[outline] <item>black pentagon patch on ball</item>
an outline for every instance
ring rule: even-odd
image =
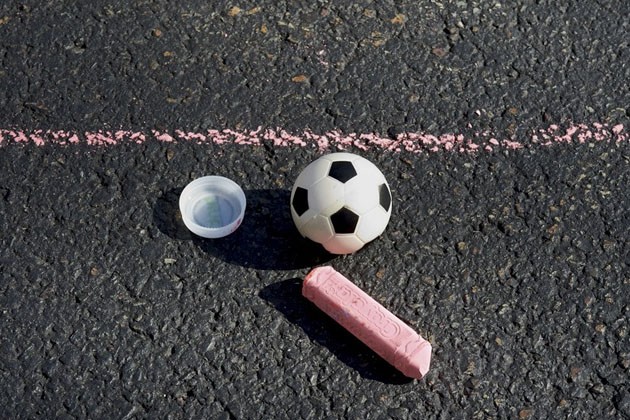
[[[354,167],[351,162],[345,161],[337,161],[332,163],[328,175],[333,178],[343,183],[347,182],[349,180],[357,175],[357,173]]]
[[[308,201],[308,192],[305,188],[297,187],[292,201],[292,205],[299,217],[306,212],[309,208]]]
[[[359,216],[352,211],[344,207],[332,215],[330,217],[335,233],[342,234],[349,233],[347,234],[354,233],[359,220]]]
[[[387,184],[384,183],[379,186],[379,202],[382,207],[388,212],[390,209],[392,199],[391,197],[391,193]]]

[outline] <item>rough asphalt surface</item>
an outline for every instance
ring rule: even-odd
[[[360,153],[378,165],[389,180],[394,199],[393,217],[385,234],[355,255],[332,258],[298,237],[288,213],[289,190],[301,169],[320,154],[314,149],[150,143],[103,148],[12,145],[0,148],[0,418],[349,418],[353,419],[420,418],[618,418],[630,418],[630,268],[630,148],[628,144],[563,145],[469,155],[445,152],[417,155],[372,150]],[[394,135],[399,131],[460,132],[467,128],[515,135],[552,124],[603,122],[628,126],[630,97],[629,1],[365,1],[346,6],[322,2],[113,1],[63,2],[22,0],[0,4],[0,128],[84,130],[115,129],[186,129],[280,127],[296,131],[337,129]],[[433,342],[432,370],[422,381],[409,381],[300,296],[300,282],[311,266],[331,264]],[[241,183],[249,199],[245,222],[234,235],[222,240],[194,239],[183,226],[177,210],[178,193],[192,178],[218,173]]]

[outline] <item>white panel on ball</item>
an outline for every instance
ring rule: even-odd
[[[381,171],[371,162],[365,158],[359,157],[359,159],[356,159],[353,163],[358,173],[369,178],[374,179],[374,182],[382,183],[386,182],[385,178]]]
[[[355,233],[360,239],[366,243],[372,241],[383,233],[390,217],[390,215],[379,205],[367,213],[362,215],[359,220]]]
[[[318,213],[329,216],[342,207],[343,207],[345,200],[345,192],[344,185],[338,181],[329,177],[325,177],[315,184],[310,186],[308,190],[308,198],[309,208]]]
[[[345,183],[345,196],[346,206],[360,215],[369,211],[379,205],[379,198],[378,189],[373,186],[379,184],[370,176],[366,177],[362,171],[358,176]]]
[[[322,159],[318,159],[306,167],[299,175],[295,183],[296,186],[299,186],[304,188],[308,188],[327,176],[331,163],[330,161]]]
[[[356,235],[352,234],[346,234],[340,235],[338,234],[328,241],[323,243],[324,248],[331,253],[336,254],[349,254],[357,251],[363,247],[366,244],[360,240]]]
[[[329,240],[334,236],[334,232],[329,218],[324,216],[320,214],[312,218],[302,225],[301,233],[308,238],[316,242],[321,243],[325,242]]]

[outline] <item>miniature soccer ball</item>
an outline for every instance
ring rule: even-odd
[[[383,233],[389,221],[392,208],[391,192],[384,176],[375,165],[363,157],[349,153],[332,153],[319,158],[307,166],[299,175],[294,185],[291,196],[291,214],[296,227],[303,236],[323,245],[328,252],[335,254],[349,254],[357,251]]]

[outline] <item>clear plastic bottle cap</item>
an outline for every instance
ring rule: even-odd
[[[197,179],[188,184],[181,193],[179,201],[179,207],[184,223],[189,230],[197,235],[207,238],[219,238],[229,235],[239,227],[243,219],[246,206],[246,197],[240,186],[230,179],[220,176],[206,176]]]

